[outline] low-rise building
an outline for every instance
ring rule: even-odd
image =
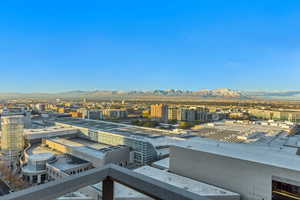
[[[62,153],[70,155],[89,162],[95,167],[100,167],[106,164],[112,163],[117,164],[121,166],[127,166],[130,161],[130,151],[129,147],[123,146],[112,146],[104,144],[98,143],[85,139],[77,137],[66,138],[56,137],[58,138],[43,139],[43,144],[52,149]]]
[[[165,149],[168,149],[168,145],[174,141],[181,138],[177,138],[175,133],[171,131],[151,128],[139,127],[130,125],[97,120],[83,120],[77,119],[66,118],[62,119],[58,119],[55,125],[78,129],[84,135],[92,141],[113,146],[122,145],[130,147],[133,160],[138,164],[145,164],[150,163],[157,160],[166,155]]]

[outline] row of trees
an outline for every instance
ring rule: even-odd
[[[159,125],[159,122],[147,120],[146,121],[144,120],[133,120],[132,123],[132,125],[147,127],[153,128]]]

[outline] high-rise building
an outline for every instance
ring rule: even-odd
[[[182,121],[187,121],[187,110],[189,109],[185,108],[180,108],[177,113],[177,120]]]
[[[195,109],[181,108],[180,108],[177,113],[177,120],[181,121],[185,121],[192,122],[196,120],[196,111]]]
[[[176,107],[169,107],[168,110],[168,120],[177,120],[177,114],[178,108]]]
[[[24,149],[24,138],[23,134],[24,124],[23,116],[18,115],[16,116],[3,116],[1,119],[1,126],[2,130],[1,141],[1,150],[10,154],[16,154]]]
[[[153,118],[157,120],[167,121],[168,119],[168,106],[163,104],[154,104],[156,105],[151,105],[151,118]]]
[[[192,109],[188,109],[187,112],[187,117],[186,117],[188,122],[192,122],[196,120],[196,110]]]
[[[207,122],[208,121],[208,117],[209,113],[208,112],[204,112],[200,110],[197,110],[196,113],[196,120],[202,122]]]
[[[5,108],[0,111],[2,117],[7,116],[19,116],[23,117],[24,127],[25,128],[31,128],[32,123],[31,120],[31,112],[28,110],[22,107],[21,108],[17,107],[19,108]],[[0,126],[1,128],[1,124]]]
[[[103,119],[103,115],[105,119],[123,119],[128,117],[128,113],[127,110],[121,109],[106,109],[101,113],[103,113],[102,117]]]
[[[105,119],[104,118],[103,113],[103,111],[94,109],[95,110],[91,110],[84,108],[82,108],[77,111],[81,113],[82,113],[82,118],[85,119],[101,120]]]

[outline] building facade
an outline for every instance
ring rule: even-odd
[[[23,116],[17,115],[19,116],[3,116],[1,119],[1,126],[2,130],[1,141],[1,147],[2,151],[9,152],[14,154],[15,153],[21,152],[24,148],[24,134],[23,136],[24,129],[24,125]]]
[[[158,120],[167,121],[168,119],[168,106],[163,104],[154,104],[156,105],[151,105],[151,112],[150,114],[151,118],[156,119],[154,120]]]
[[[300,176],[298,164],[300,161],[297,155],[285,155],[278,151],[271,153],[272,150],[265,151],[262,148],[261,153],[256,146],[252,148],[239,145],[235,148],[227,147],[221,147],[226,144],[218,144],[208,145],[199,143],[197,146],[193,144],[188,144],[185,146],[172,146],[170,156],[170,171],[177,174],[220,187],[228,189],[241,195],[241,199],[246,200],[262,200],[285,199],[298,199],[300,196]]]

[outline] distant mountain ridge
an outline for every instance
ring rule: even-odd
[[[135,90],[131,91],[113,90],[102,90],[86,91],[78,90],[56,93],[0,93],[0,98],[4,99],[19,98],[93,98],[95,99],[105,97],[143,97],[159,96],[166,97],[190,97],[188,96],[203,98],[214,98],[237,99],[253,99],[257,98],[264,99],[279,99],[296,100],[300,100],[300,91],[278,91],[274,92],[264,91],[242,91],[234,90],[226,88],[221,88],[219,89],[214,89],[210,90],[208,89],[204,89],[196,91],[171,89],[167,90],[152,90],[147,91]]]
[[[129,91],[107,90],[83,91],[80,90],[64,92],[56,93],[0,93],[0,98],[6,98],[11,97],[9,98],[20,97],[40,97],[40,98],[44,97],[71,98],[75,97],[79,98],[84,97],[90,97],[97,98],[95,97],[125,96],[129,96],[127,97],[134,96],[191,96],[211,98],[249,98],[239,91],[235,91],[230,89],[224,88],[225,89],[205,90],[194,91],[182,90],[177,90],[173,89],[167,90],[163,90],[141,91]]]

